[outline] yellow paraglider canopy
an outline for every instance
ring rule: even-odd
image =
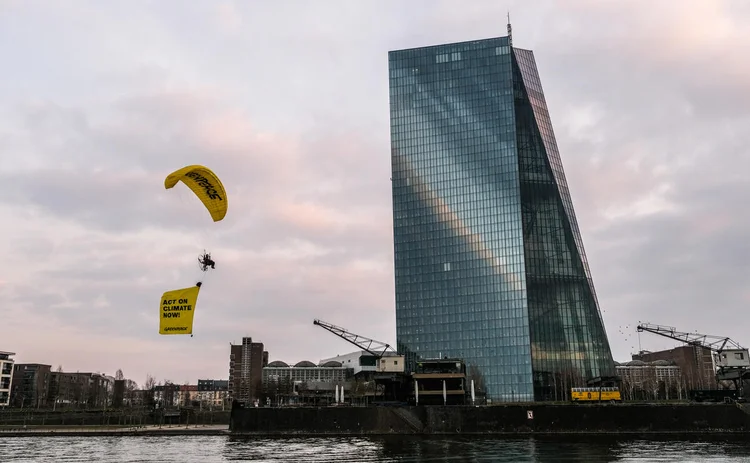
[[[223,219],[227,213],[228,203],[225,190],[219,178],[208,168],[200,165],[191,165],[182,168],[168,175],[165,180],[165,189],[172,189],[180,180],[191,189],[201,201],[209,212],[214,222],[217,222]]]

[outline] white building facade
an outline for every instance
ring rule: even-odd
[[[344,367],[350,370],[354,376],[358,376],[361,372],[382,373],[399,373],[404,372],[404,357],[390,352],[384,353],[381,357],[377,357],[366,351],[357,351],[346,354],[338,356],[320,360],[319,365],[324,365],[333,362],[339,363]]]
[[[10,397],[12,384],[14,360],[11,358],[16,354],[12,352],[0,351],[0,407],[7,407],[10,402]]]

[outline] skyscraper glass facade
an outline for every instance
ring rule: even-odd
[[[463,357],[476,384],[494,401],[565,399],[571,386],[582,385],[586,379],[614,373],[614,366],[532,52],[511,47],[507,36],[489,39],[390,52],[389,57],[397,332],[398,347],[408,358]]]

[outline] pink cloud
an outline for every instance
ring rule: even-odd
[[[308,202],[300,203],[287,202],[277,205],[274,209],[274,213],[278,219],[302,230],[319,233],[322,232],[330,232],[343,227],[346,222],[344,215],[325,206]]]
[[[216,5],[216,18],[219,28],[223,31],[233,33],[238,31],[241,27],[243,23],[243,18],[235,3],[230,0],[223,0]]]

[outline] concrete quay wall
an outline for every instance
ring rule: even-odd
[[[166,416],[162,416],[159,411],[135,410],[124,409],[114,410],[59,410],[55,411],[30,409],[0,409],[0,428],[21,428],[25,426],[67,426],[71,427],[90,426],[141,426],[165,424],[170,426],[179,424],[186,425],[228,425],[230,418],[230,411],[206,411],[187,409],[171,412]]]
[[[236,408],[231,411],[229,433],[241,435],[286,435],[293,434],[316,435],[336,434],[341,435],[386,434],[543,434],[574,433],[633,433],[637,434],[700,433],[750,433],[750,414],[735,404],[642,404],[588,405],[514,404],[476,407],[466,406],[372,407],[326,407]]]

